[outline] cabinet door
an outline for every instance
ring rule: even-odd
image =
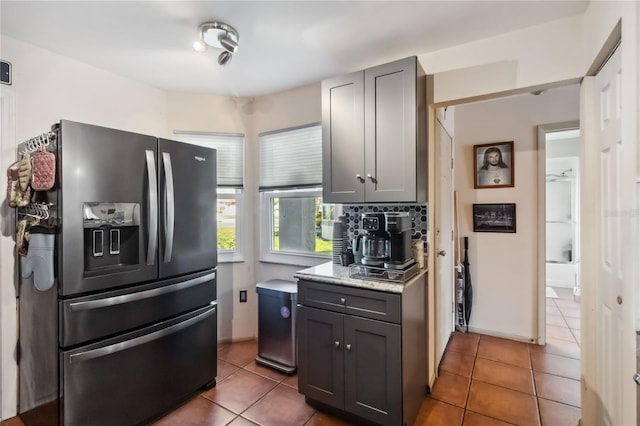
[[[363,71],[354,73],[322,81],[322,127],[323,149],[323,201],[330,203],[353,202],[364,202],[364,116]]]
[[[313,308],[298,305],[297,309],[298,357],[298,386],[299,392],[310,398],[340,409],[344,409],[344,380],[343,347],[343,315]]]
[[[365,126],[365,202],[406,202],[417,201],[417,188],[416,160],[417,155],[416,100],[417,58],[412,57],[364,70]]]
[[[345,400],[345,410],[381,425],[398,425],[402,423],[401,335],[400,325],[350,316],[344,316],[344,334]]]

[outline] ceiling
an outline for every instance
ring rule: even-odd
[[[1,0],[0,5],[0,34],[38,46],[97,67],[165,90],[251,97],[277,92],[409,56],[422,54],[542,23],[583,13],[589,1],[478,1],[142,1],[19,1]],[[210,49],[204,53],[196,53],[191,46],[198,37],[198,25],[213,20],[225,22],[239,31],[239,49],[228,66],[220,67],[216,61],[220,50]]]

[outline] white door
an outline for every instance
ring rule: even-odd
[[[436,175],[438,179],[436,186],[435,224],[436,231],[435,242],[436,255],[435,260],[436,286],[435,290],[436,322],[437,331],[436,338],[436,356],[435,363],[436,369],[440,362],[450,335],[453,329],[454,320],[453,312],[454,276],[453,272],[454,262],[453,237],[453,195],[452,172],[453,163],[452,138],[444,127],[439,118],[436,122],[436,162],[437,166]]]
[[[635,384],[632,379],[635,369],[635,357],[631,357],[635,352],[633,277],[634,260],[633,225],[632,215],[624,212],[632,212],[634,207],[633,189],[635,180],[634,169],[635,148],[632,140],[622,140],[621,112],[622,108],[621,49],[619,47],[595,78],[599,106],[598,127],[598,148],[599,156],[598,173],[600,185],[598,192],[598,239],[599,259],[596,286],[596,377],[602,408],[597,414],[598,425],[627,425],[636,424],[635,411]]]

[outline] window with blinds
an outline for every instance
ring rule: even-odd
[[[213,148],[217,150],[217,183],[218,187],[222,187],[243,188],[244,182],[244,135],[240,134],[230,134],[199,132],[180,132],[176,131],[174,134],[176,140],[202,146]]]
[[[320,123],[312,125],[259,134],[260,156],[260,171],[259,184],[260,190],[302,188],[317,187],[322,186],[322,136]]]
[[[259,134],[260,156],[260,170],[259,187],[261,194],[261,245],[260,257],[262,261],[301,265],[317,263],[317,258],[329,258],[332,251],[331,235],[323,231],[325,223],[331,221],[330,215],[334,213],[334,206],[325,206],[322,201],[322,134],[320,123],[306,126]]]

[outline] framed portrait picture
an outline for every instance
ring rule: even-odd
[[[477,189],[486,188],[514,187],[514,158],[513,141],[474,145],[474,168],[475,172],[474,187]]]
[[[516,233],[516,206],[513,202],[509,204],[473,204],[473,232],[491,232]]]

